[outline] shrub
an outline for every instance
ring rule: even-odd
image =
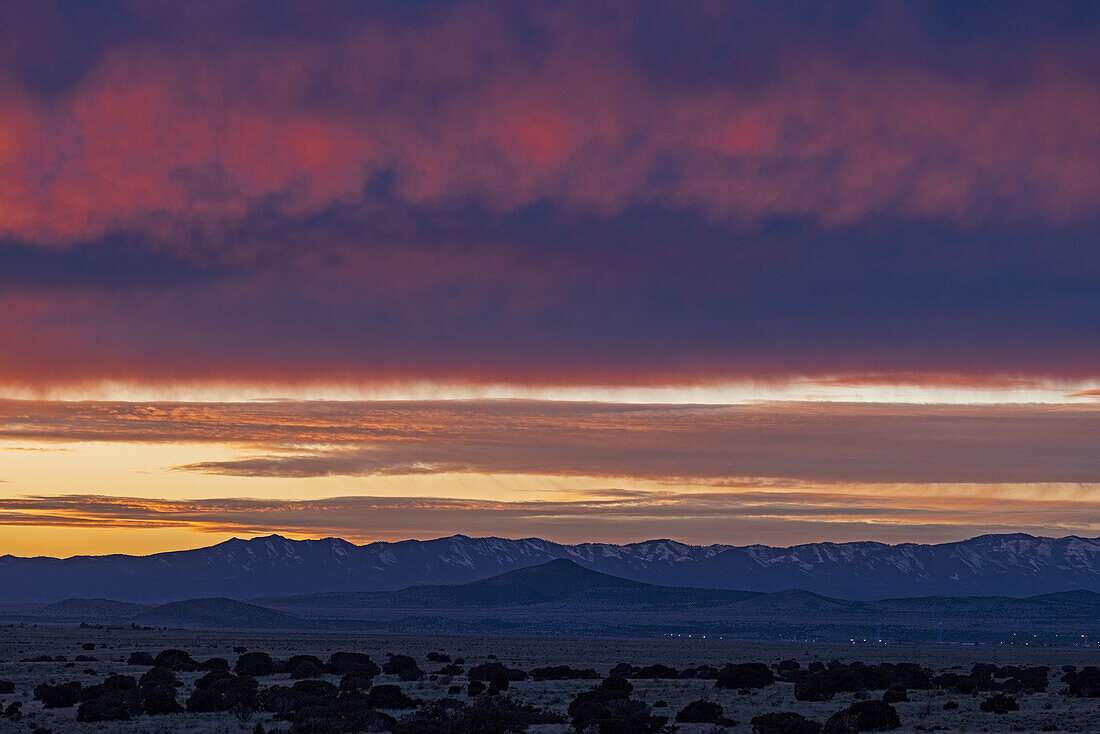
[[[467,695],[471,697],[475,697],[484,693],[487,687],[484,682],[475,680],[470,682],[467,689]]]
[[[603,703],[586,703],[576,708],[572,715],[573,726],[579,732],[595,729],[600,734],[617,734],[629,732],[631,734],[656,734],[667,730],[665,726],[667,718],[652,715],[649,708],[644,702],[628,698],[616,698]]]
[[[349,672],[342,676],[339,686],[341,690],[352,691],[359,691],[369,689],[372,684],[373,676],[360,672]]]
[[[231,668],[226,658],[214,657],[204,661],[197,666],[197,669],[201,671],[224,670],[228,671]]]
[[[531,676],[534,681],[555,680],[592,679],[600,678],[598,674],[594,669],[577,669],[563,665],[558,666],[552,666],[532,669]]]
[[[437,652],[430,652],[426,655],[426,659],[432,662],[447,663],[451,663],[451,657],[445,654]]]
[[[832,678],[827,672],[820,671],[803,674],[795,680],[794,693],[796,700],[817,702],[831,700],[837,692]]]
[[[959,704],[954,701],[948,701],[943,704],[943,710],[947,711],[952,710],[956,710],[959,708]]]
[[[424,672],[420,669],[415,660],[411,656],[392,653],[388,655],[388,661],[382,665],[382,672],[398,676],[399,679],[406,682],[419,680],[424,677]]]
[[[1067,691],[1069,695],[1078,697],[1095,698],[1100,698],[1100,673],[1094,673],[1086,669],[1078,673],[1069,673],[1062,679],[1069,678]]]
[[[464,671],[463,667],[454,663],[449,663],[441,668],[436,674],[454,676],[461,675]]]
[[[946,673],[934,677],[932,680],[933,684],[943,689],[965,694],[970,694],[976,690],[977,684],[974,678],[954,673]]]
[[[336,675],[343,675],[349,673],[359,673],[372,678],[381,672],[379,666],[373,662],[369,656],[363,653],[339,651],[332,654],[325,667],[328,673]]]
[[[367,694],[367,701],[372,708],[394,709],[406,709],[416,707],[416,702],[402,691],[398,685],[387,684],[372,687]]]
[[[7,680],[0,680],[0,695],[8,694],[12,694],[15,690],[15,686],[13,681]]]
[[[1001,693],[997,693],[992,696],[984,700],[980,705],[980,710],[984,712],[990,712],[998,714],[1003,714],[1011,711],[1015,711],[1019,710],[1019,706],[1015,698]]]
[[[716,681],[716,687],[727,689],[744,689],[761,688],[771,685],[775,682],[775,678],[769,667],[762,663],[729,664],[721,670]]]
[[[447,698],[427,703],[414,712],[403,717],[393,728],[394,734],[506,734],[526,731],[531,724],[563,723],[564,719],[558,715],[525,704],[521,704],[506,696],[480,697],[476,702],[468,706],[460,701]]]
[[[676,669],[660,664],[652,664],[654,665],[645,666],[639,669],[635,672],[634,677],[640,679],[676,679],[680,677],[680,673]]]
[[[827,719],[823,728],[823,734],[847,734],[851,732],[890,730],[900,727],[900,720],[896,711],[891,705],[884,701],[860,701],[834,714]]]
[[[297,655],[290,658],[287,664],[287,669],[292,678],[298,679],[317,678],[324,674],[325,668],[321,660],[315,656],[309,655]]]
[[[252,676],[265,676],[275,674],[275,665],[273,660],[269,654],[265,652],[248,652],[239,656],[235,668],[236,675]]]
[[[168,649],[159,653],[153,660],[154,665],[168,668],[175,671],[193,671],[197,669],[197,663],[184,651],[176,649]]]
[[[293,715],[291,730],[294,734],[342,734],[356,732],[376,732],[391,731],[396,723],[394,718],[386,714],[374,710],[364,694],[346,692],[336,698],[314,699],[304,703]]]
[[[821,724],[795,712],[773,712],[754,717],[751,721],[753,734],[819,734],[821,730]]]
[[[634,666],[627,663],[619,663],[610,670],[608,674],[609,677],[628,678],[633,678],[638,669]]]
[[[679,723],[707,723],[720,724],[724,726],[732,726],[733,722],[725,717],[722,706],[715,702],[699,699],[689,703],[676,715],[675,721]]]
[[[496,677],[503,674],[510,681],[521,681],[527,678],[526,672],[522,670],[509,668],[498,662],[492,662],[478,665],[471,668],[468,675],[470,680],[491,681]]]
[[[143,674],[139,680],[139,685],[144,688],[173,688],[176,682],[176,677],[173,671],[167,668],[154,666]]]
[[[908,700],[907,691],[903,688],[894,686],[888,689],[884,693],[882,699],[885,703],[907,702]]]
[[[143,691],[143,707],[146,714],[153,715],[160,715],[178,713],[184,710],[177,701],[174,689],[164,689],[158,688]]]
[[[90,722],[130,720],[133,707],[140,711],[140,698],[136,704],[126,692],[119,690],[105,690],[100,695],[82,702],[78,708],[76,718],[79,722]]]
[[[80,701],[83,687],[79,682],[73,681],[57,685],[52,685],[45,683],[36,686],[33,693],[36,700],[42,701],[44,708],[67,708],[75,705]]]
[[[155,663],[153,656],[147,652],[141,651],[131,653],[128,659],[128,664],[138,666],[153,666]]]

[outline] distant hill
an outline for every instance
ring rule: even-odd
[[[106,599],[89,599],[71,598],[36,608],[34,614],[39,618],[92,623],[114,623],[131,620],[139,614],[148,610],[148,606]]]
[[[257,599],[249,603],[226,598],[200,598],[167,603],[154,608],[102,599],[72,599],[48,605],[5,605],[0,614],[13,621],[75,622],[99,620],[171,628],[311,629],[430,634],[476,633],[590,636],[642,636],[698,634],[760,639],[885,639],[933,642],[943,633],[948,641],[1014,642],[1022,639],[1058,644],[1100,635],[1100,594],[1081,590],[1026,597],[920,597],[864,601],[836,599],[802,590],[752,592],[654,585],[593,571],[569,560],[559,559],[464,584],[415,586],[392,592],[338,592]]]
[[[557,602],[585,603],[590,605],[613,604],[640,604],[657,605],[732,602],[755,596],[753,592],[666,587],[643,583],[589,570],[570,560],[558,559],[546,563],[512,571],[486,579],[459,585],[422,585],[391,592],[331,593],[256,599],[255,603],[288,611],[307,610],[312,611],[382,608],[398,609],[525,606]]]
[[[316,626],[298,617],[271,609],[226,598],[203,598],[168,603],[142,612],[132,619],[133,623],[145,626],[191,628],[295,629]]]
[[[567,559],[589,570],[652,585],[773,592],[796,588],[837,599],[866,600],[902,597],[1027,596],[1077,590],[1100,592],[1100,540],[1076,537],[1044,538],[1017,534],[990,535],[944,544],[813,543],[789,547],[711,545],[694,546],[663,539],[623,545],[596,543],[565,545],[539,539],[472,538],[460,535],[428,541],[378,542],[360,546],[335,538],[295,541],[278,536],[228,541],[211,547],[145,556],[79,556],[65,559],[0,556],[0,585],[6,603],[49,603],[72,597],[102,597],[146,604],[207,596],[243,599],[335,592],[397,591],[409,587],[467,583],[559,559]],[[528,592],[516,586],[517,602]]]

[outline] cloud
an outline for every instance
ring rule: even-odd
[[[1048,534],[1095,531],[1100,525],[1100,504],[1093,500],[1011,500],[978,506],[971,498],[944,498],[913,507],[898,501],[909,489],[897,486],[892,494],[869,495],[825,492],[717,492],[684,496],[660,492],[627,492],[615,490],[581,492],[571,501],[516,502],[424,497],[336,497],[314,500],[267,500],[243,498],[191,500],[169,500],[91,495],[0,499],[0,525],[129,529],[186,528],[200,532],[258,534],[276,531],[306,536],[335,535],[356,540],[426,538],[453,533],[499,534],[504,526],[509,536],[540,536],[575,542],[590,540],[623,541],[667,536],[694,542],[732,542],[750,535],[761,542],[793,543],[813,537],[864,539],[871,529],[881,538],[935,540],[1010,528]]]
[[[973,482],[977,483],[1090,482],[1100,481],[1100,465],[1095,447],[1100,439],[1100,413],[1090,405],[910,405],[831,403],[776,403],[706,406],[496,400],[492,401],[202,403],[128,403],[0,401],[0,438],[28,440],[216,444],[240,447],[241,458],[200,462],[178,467],[181,471],[254,477],[316,477],[332,475],[393,475],[459,473],[621,477],[690,481],[742,477],[788,478],[819,482]]]
[[[1095,82],[1097,13],[1086,4],[900,2],[852,8],[847,3],[591,3],[417,2],[151,3],[126,0],[5,2],[0,24],[0,383],[34,387],[114,381],[372,382],[411,379],[553,384],[625,384],[878,373],[1090,377],[1100,374],[1100,355],[1091,336],[1097,304],[1100,98]]]

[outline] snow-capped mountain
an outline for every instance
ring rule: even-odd
[[[416,584],[460,584],[563,557],[602,573],[660,585],[766,591],[796,588],[845,599],[877,599],[893,597],[985,595],[1025,596],[1077,589],[1100,591],[1100,540],[1075,537],[1044,538],[1018,534],[984,536],[945,544],[817,543],[781,548],[765,546],[689,545],[665,539],[621,545],[594,543],[566,545],[539,539],[472,538],[460,535],[425,541],[377,542],[359,546],[337,538],[295,541],[275,535],[247,540],[234,539],[210,547],[144,556],[79,556],[65,559],[0,556],[0,603],[50,602],[73,597],[93,597],[145,603],[218,596],[240,599],[331,591],[393,590]]]

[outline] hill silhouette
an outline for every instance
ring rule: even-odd
[[[133,623],[145,626],[195,628],[243,628],[266,629],[291,629],[313,627],[308,621],[294,615],[256,605],[225,598],[206,598],[172,602],[144,611],[132,619]]]

